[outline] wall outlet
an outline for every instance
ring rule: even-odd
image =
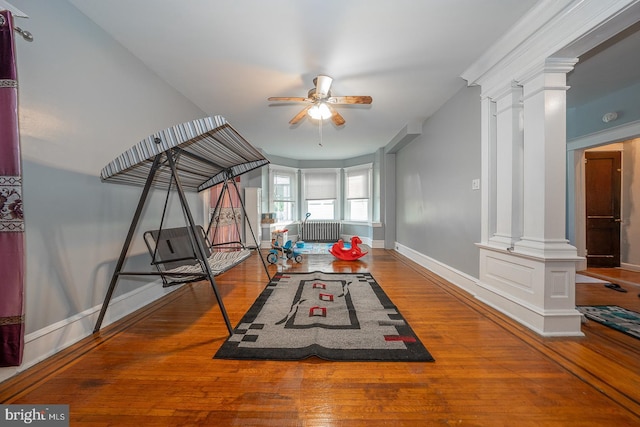
[[[472,190],[479,190],[480,188],[480,179],[473,179],[472,182],[472,187],[471,185]]]

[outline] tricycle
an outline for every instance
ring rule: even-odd
[[[267,256],[267,261],[272,264],[277,264],[278,259],[282,259],[284,263],[287,260],[292,259],[299,263],[303,262],[301,253],[297,252],[296,249],[291,240],[287,240],[287,242],[282,246],[278,244],[277,240],[272,241],[272,246]]]

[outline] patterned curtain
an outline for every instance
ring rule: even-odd
[[[236,241],[241,241],[242,220],[243,219],[239,196],[232,182],[228,182],[228,190],[223,196],[221,203],[221,207],[218,209],[219,215],[213,219],[213,224],[209,236],[212,240],[212,243],[217,244]],[[211,188],[210,193],[210,215],[214,215],[213,214],[221,192],[223,188],[223,182]]]
[[[20,148],[18,124],[17,93],[17,76],[16,72],[14,34],[12,16],[9,11],[0,11],[0,277],[0,366],[17,366],[21,364],[24,344],[24,317],[23,304],[24,282],[24,223],[22,207],[22,189]]]

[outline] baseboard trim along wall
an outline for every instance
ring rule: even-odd
[[[581,331],[568,331],[561,328],[557,331],[552,328],[546,329],[540,326],[540,322],[547,321],[553,328],[557,322],[562,327],[566,322],[575,323],[575,318],[579,325],[579,314],[575,309],[567,310],[543,310],[523,299],[503,291],[497,287],[490,284],[481,282],[480,280],[407,247],[395,242],[395,250],[401,254],[467,292],[474,298],[491,308],[495,309],[537,333],[543,336],[582,336]]]
[[[102,305],[100,304],[68,318],[26,335],[23,359],[23,363],[18,367],[12,367],[0,368],[0,383],[48,358],[92,334]],[[116,298],[112,299],[103,321],[102,328],[122,318],[178,289],[179,285],[166,288],[163,287],[161,282],[157,280]]]
[[[478,279],[471,276],[414,250],[396,242],[395,247],[397,252],[403,255],[425,268],[431,271],[455,285],[466,291],[475,297],[477,294]]]

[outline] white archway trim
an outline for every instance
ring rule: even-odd
[[[482,178],[487,183],[482,190],[482,231],[479,246],[480,273],[477,298],[498,309],[540,334],[548,336],[581,336],[581,315],[575,308],[575,268],[580,259],[575,248],[566,239],[566,89],[566,75],[577,61],[577,57],[640,19],[640,0],[542,0],[461,76],[471,85],[481,85]]]

